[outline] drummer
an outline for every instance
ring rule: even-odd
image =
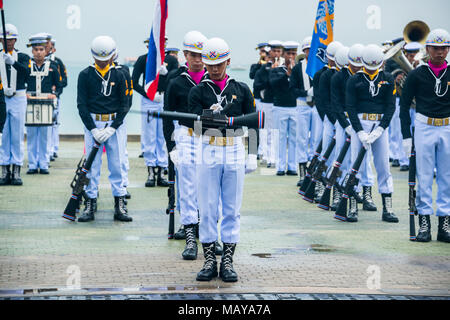
[[[54,103],[62,90],[62,84],[59,77],[58,68],[55,62],[45,59],[46,53],[47,36],[44,34],[36,34],[29,39],[30,43],[26,46],[32,47],[32,53],[33,57],[30,64],[30,75],[27,82],[27,92],[28,104],[30,105],[35,97],[39,97],[43,99],[48,99],[49,105]],[[47,125],[42,126],[29,126],[30,123],[26,123],[27,129],[28,170],[26,174],[49,174],[49,163],[50,157],[48,144],[50,143],[51,126],[52,122]]]

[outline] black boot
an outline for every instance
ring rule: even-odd
[[[169,185],[168,181],[162,176],[162,169],[161,167],[157,167],[157,186],[166,187],[170,186]]]
[[[95,214],[97,206],[97,199],[95,198],[91,198],[93,199],[88,198],[85,202],[85,210],[84,210],[82,215],[78,218],[78,222],[87,222],[95,220]]]
[[[352,222],[357,222],[358,220],[358,212],[357,201],[355,197],[350,197],[349,201],[350,205],[349,206],[349,210],[347,216],[347,220],[345,221]]]
[[[300,177],[298,182],[297,185],[299,187],[303,184],[303,180],[304,180],[306,173],[306,163],[300,163],[299,166],[299,177]]]
[[[186,234],[184,225],[181,225],[179,229],[174,235],[174,239],[177,240],[182,240],[186,239]]]
[[[373,201],[372,197],[371,190],[372,187],[368,186],[363,186],[363,210],[368,211],[377,211],[377,208]]]
[[[215,241],[215,253],[218,257],[219,256],[223,254],[223,250],[221,245],[220,245],[219,241]]]
[[[131,222],[132,218],[128,215],[128,211],[126,207],[125,200],[125,196],[122,196],[118,197],[114,197],[115,201],[115,208],[114,220],[116,220],[126,222]]]
[[[397,223],[399,222],[399,221],[395,214],[393,213],[392,208],[392,195],[390,194],[382,194],[383,210],[382,217],[382,221]]]
[[[205,261],[205,262],[202,269],[201,270],[197,275],[196,280],[199,281],[209,281],[211,280],[218,275],[217,267],[217,263],[215,255],[215,244],[216,243],[213,242],[209,243],[202,243],[203,250]]]
[[[392,163],[392,167],[400,167],[400,164],[398,159],[394,159]]]
[[[11,182],[11,176],[10,165],[2,165],[2,170],[0,178],[0,185],[9,185]]]
[[[224,282],[234,282],[238,281],[238,277],[237,274],[233,268],[232,261],[233,263],[233,257],[236,245],[235,243],[223,243],[224,247],[223,253],[220,266],[220,270],[219,275]]]
[[[363,202],[363,198],[362,198],[360,193],[355,191],[354,195],[356,200],[358,204],[362,204]]]
[[[145,184],[145,187],[155,187],[156,180],[155,179],[155,167],[150,167],[149,165],[148,170],[148,178]]]
[[[12,174],[11,181],[11,185],[17,185],[15,186],[23,185],[22,178],[21,180],[20,172],[21,166],[15,165],[12,166],[12,171],[11,176]]]
[[[126,188],[126,192],[125,199],[131,199],[131,195]]]
[[[184,250],[182,254],[183,259],[186,260],[196,260],[197,258],[197,254],[198,250],[196,241],[195,236],[195,231],[196,227],[195,223],[190,225],[186,225],[185,227],[186,237],[186,245]]]
[[[430,242],[431,240],[431,231],[430,216],[428,215],[422,215],[418,214],[419,220],[419,228],[418,233],[416,237],[416,241],[421,242]]]
[[[440,241],[450,243],[450,216],[440,216],[439,219],[438,227],[438,231],[437,240]]]
[[[333,202],[330,208],[331,211],[336,211],[338,204],[339,206],[339,201],[341,200],[342,194],[338,188],[334,187],[333,188]]]

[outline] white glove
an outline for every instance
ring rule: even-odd
[[[91,130],[91,132],[93,136],[94,140],[101,144],[102,142],[101,143],[100,139],[102,135],[101,130],[97,128],[95,128]]]
[[[154,97],[153,102],[159,103],[163,101],[163,94],[159,92],[156,92],[155,96]]]
[[[5,96],[10,97],[14,95],[14,90],[11,88],[5,88],[4,86],[3,90],[4,88],[4,92]]]
[[[362,131],[357,132],[358,137],[361,142],[363,145],[365,149],[369,149],[370,145],[368,142],[369,136],[365,131],[361,130]]]
[[[307,92],[307,96],[311,97],[314,96],[314,90],[312,86]]]
[[[380,127],[375,128],[370,134],[368,139],[368,143],[371,144],[377,140],[383,133],[384,132],[384,128]]]
[[[3,58],[6,64],[11,65],[13,65],[15,62],[14,58],[9,54],[7,53],[3,53]]]
[[[102,140],[98,142],[103,143],[105,142],[115,133],[116,129],[112,127],[108,126],[100,131],[100,140]]]
[[[175,167],[177,167],[179,163],[178,151],[175,147],[170,153],[169,151],[169,155],[171,160],[174,164]]]
[[[165,65],[166,64],[162,64],[159,69],[159,74],[164,76],[168,74],[168,71]]]
[[[223,111],[223,107],[219,104],[217,103],[212,105],[211,105],[210,109],[214,111],[213,112],[214,114],[219,113],[222,109]]]
[[[0,131],[0,148],[2,145],[2,134]]]
[[[351,136],[353,132],[353,130],[351,126],[352,125],[348,126],[345,128],[345,133],[346,131],[347,135]]]
[[[260,93],[261,98],[264,99],[265,94],[265,90],[261,90]]]
[[[245,174],[251,173],[257,169],[257,158],[256,154],[249,154],[245,164]]]
[[[406,157],[409,158],[411,155],[412,142],[412,138],[407,138],[402,141],[403,149]]]

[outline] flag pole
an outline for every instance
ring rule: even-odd
[[[0,0],[0,6],[1,16],[3,32],[3,44],[4,52],[7,53],[7,42],[6,35],[5,18],[3,4],[3,0]]]

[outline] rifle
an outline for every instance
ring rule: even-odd
[[[261,111],[256,112],[236,117],[228,117],[223,112],[228,109],[226,105],[221,113],[213,113],[213,110],[208,109],[204,109],[202,115],[188,113],[165,111],[147,111],[147,117],[164,118],[174,120],[201,121],[203,126],[209,128],[230,128],[244,126],[250,128],[259,129],[264,128],[265,117],[265,113]]]
[[[311,178],[315,170],[319,160],[320,155],[322,151],[322,141],[321,141],[318,146],[314,154],[313,158],[310,162],[308,168],[307,166],[305,177],[301,186],[299,189],[298,193],[303,196],[304,195],[305,195],[307,189],[311,181]]]
[[[415,223],[415,217],[418,213],[415,202],[416,198],[416,192],[415,188],[416,182],[416,158],[414,142],[414,137],[412,140],[411,155],[409,159],[410,163],[409,164],[409,175],[408,179],[409,189],[409,215],[410,237],[411,242],[416,240]]]
[[[174,238],[175,226],[174,228],[175,220],[175,169],[174,164],[170,158],[169,156],[168,177],[169,181],[168,194],[168,206],[166,210],[166,214],[170,215],[169,216],[168,239],[172,239]]]
[[[355,195],[355,188],[358,184],[359,180],[356,176],[358,173],[363,160],[368,150],[364,148],[364,145],[362,145],[357,157],[350,171],[346,176],[341,186],[338,186],[342,193],[342,197],[339,203],[336,211],[334,217],[339,220],[346,221],[347,219],[347,213],[348,201],[350,197]],[[372,132],[376,125],[374,124],[370,132]]]
[[[326,162],[330,156],[335,146],[336,142],[335,137],[333,137],[333,138],[328,146],[328,147],[317,166],[312,176],[311,181],[303,197],[303,199],[311,203],[315,202],[314,201],[314,197],[316,182],[321,181],[323,173],[327,170]]]
[[[94,140],[94,144],[92,149],[87,159],[83,161],[80,168],[80,162],[76,171],[75,176],[71,183],[72,193],[68,203],[65,209],[62,217],[71,221],[75,221],[76,217],[76,212],[79,208],[84,195],[86,196],[84,192],[84,187],[89,184],[89,178],[86,177],[91,167],[97,153],[100,147],[100,144]]]
[[[332,168],[331,174],[330,174],[329,178],[324,177],[322,182],[326,185],[325,190],[317,206],[322,209],[326,210],[330,210],[330,204],[331,190],[333,186],[335,186],[337,179],[342,175],[342,171],[340,168],[343,161],[346,155],[351,144],[351,138],[345,133],[346,138],[345,142]]]

